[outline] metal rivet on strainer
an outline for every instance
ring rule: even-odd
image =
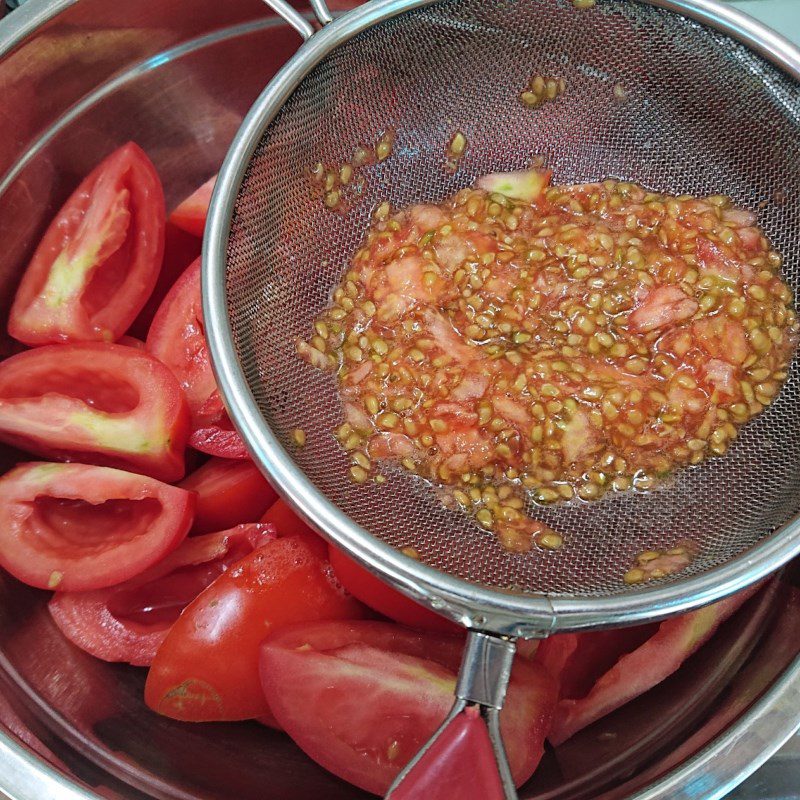
[[[540,154],[562,184],[618,177],[672,194],[730,194],[737,204],[759,212],[759,223],[785,258],[784,276],[796,295],[800,284],[800,55],[789,42],[740,13],[711,0],[600,0],[593,9],[576,10],[570,0],[374,0],[331,23],[323,0],[311,3],[324,27],[318,32],[284,2],[268,0],[308,40],[257,100],[233,143],[217,183],[206,232],[203,282],[205,319],[215,370],[232,417],[256,461],[296,509],[326,536],[383,579],[471,629],[452,718],[472,703],[483,708],[508,799],[515,796],[497,727],[516,637],[654,620],[711,602],[763,578],[800,552],[800,375],[795,362],[776,404],[745,428],[727,456],[679,473],[669,486],[645,495],[621,493],[594,503],[568,504],[544,510],[537,516],[565,536],[565,547],[555,552],[509,553],[461,514],[444,508],[426,483],[387,467],[385,483],[356,485],[348,479],[348,461],[330,432],[342,421],[335,379],[299,361],[294,342],[307,334],[368,227],[371,210],[387,199],[395,207],[443,199],[486,173],[525,168]],[[397,132],[391,157],[370,168],[360,196],[347,214],[331,212],[310,189],[308,171],[316,162],[343,164],[362,144],[376,141],[388,130]],[[678,539],[692,539],[699,551],[691,567],[655,586],[628,585],[621,579],[638,552],[670,548]],[[564,94],[532,111],[517,99],[532,74],[557,75],[566,82]],[[456,129],[470,141],[469,158],[457,172],[441,169],[442,154]],[[294,445],[293,430],[307,434],[304,448]],[[422,559],[406,558],[399,550],[412,547]],[[409,783],[401,783],[395,797],[408,796]]]

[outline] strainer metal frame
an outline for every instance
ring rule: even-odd
[[[554,632],[626,625],[646,620],[654,621],[719,600],[769,575],[800,553],[800,518],[796,518],[734,560],[699,575],[667,585],[646,586],[619,596],[596,598],[560,595],[505,593],[450,576],[406,556],[357,525],[315,487],[282,446],[262,416],[237,360],[228,310],[225,281],[227,245],[236,198],[250,160],[265,131],[293,91],[314,66],[338,46],[377,23],[413,9],[434,4],[437,0],[374,0],[343,15],[316,33],[308,22],[285,3],[268,0],[306,40],[295,55],[272,80],[250,110],[228,152],[213,193],[204,240],[202,282],[205,324],[215,375],[232,420],[242,436],[254,460],[290,505],[327,539],[344,548],[359,563],[397,589],[468,628],[525,638],[545,636]],[[630,0],[675,11],[735,38],[800,81],[800,50],[788,40],[747,15],[712,0]]]

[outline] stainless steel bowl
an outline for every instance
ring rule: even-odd
[[[30,0],[0,24],[0,232],[0,307],[6,311],[18,277],[47,222],[81,175],[117,146],[133,138],[150,153],[163,178],[171,205],[215,172],[245,111],[278,67],[295,49],[300,39],[257,0],[138,0],[134,4],[103,0]],[[8,732],[0,734],[0,788],[14,800],[88,800],[99,797],[240,800],[367,797],[314,765],[285,736],[252,723],[188,726],[158,717],[143,706],[143,671],[96,661],[68,644],[49,621],[44,595],[0,575],[0,716]],[[770,756],[800,723],[800,601],[792,602],[788,579],[774,593],[752,602],[675,676],[645,696],[546,755],[540,770],[520,794],[528,800],[578,800],[582,798],[672,800],[721,797]],[[19,454],[1,451],[0,469],[12,463]],[[0,353],[10,344],[0,336]]]

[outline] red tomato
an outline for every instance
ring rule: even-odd
[[[139,339],[128,335],[123,335],[117,342],[118,344],[123,345],[127,347],[131,347],[138,350],[145,350],[145,343]]]
[[[273,524],[279,537],[297,536],[307,543],[321,559],[328,559],[328,546],[326,542],[292,510],[284,500],[278,499],[270,507],[260,520],[261,522]]]
[[[9,317],[9,332],[17,339],[31,346],[59,342],[114,341],[124,334],[143,306],[155,285],[163,257],[165,214],[163,190],[155,168],[142,150],[132,141],[111,154],[85,178],[58,213],[42,239],[22,279]]]
[[[112,662],[127,662],[137,666],[149,666],[168,632],[183,610],[194,598],[232,565],[275,536],[271,525],[249,524],[228,530],[188,539],[175,551],[146,572],[120,585],[88,592],[57,592],[49,604],[49,610],[55,622],[67,638],[83,650],[100,659]]]
[[[169,217],[169,221],[176,226],[198,237],[203,237],[205,225],[213,189],[218,176],[214,175],[193,193],[181,202]]]
[[[178,280],[167,295],[155,316],[147,338],[147,349],[173,371],[186,394],[192,416],[192,432],[189,443],[198,450],[221,457],[243,459],[249,457],[244,444],[234,429],[223,406],[211,367],[203,326],[200,279],[201,262],[198,258]]]
[[[197,534],[226,529],[238,524],[258,520],[277,498],[277,494],[252,462],[212,458],[182,482],[180,487],[197,493],[197,503],[192,533]]]
[[[154,659],[145,687],[145,701],[150,708],[166,716],[186,721],[240,720],[266,716],[268,708],[259,684],[258,648],[267,633],[293,622],[323,619],[358,618],[362,612],[360,604],[345,594],[333,579],[328,564],[317,556],[311,548],[296,536],[272,541],[252,553],[221,576],[189,605],[168,634]]]
[[[464,631],[458,625],[409,598],[385,583],[354,561],[337,548],[331,545],[329,549],[329,559],[337,577],[347,591],[359,600],[374,610],[395,621],[413,628],[445,633],[458,633]]]
[[[146,338],[154,316],[170,289],[191,263],[201,256],[201,240],[168,222],[165,227],[165,241],[163,261],[156,284],[146,303],[129,329],[128,333],[143,340]]]
[[[0,565],[21,581],[37,588],[65,591],[85,591],[116,585],[141,573],[161,560],[178,547],[185,537],[191,524],[195,500],[191,493],[146,477],[113,469],[79,464],[56,464],[35,462],[18,466],[0,479]]]
[[[124,345],[88,343],[46,346],[21,353],[0,363],[0,440],[42,456],[63,460],[75,460],[127,469],[167,481],[179,480],[184,474],[184,451],[189,429],[189,411],[183,394],[171,371],[148,353]]]
[[[713,635],[719,626],[759,589],[755,586],[710,606],[652,625],[639,626],[626,632],[616,632],[604,639],[598,633],[558,635],[542,643],[535,659],[551,670],[560,672],[561,697],[548,739],[555,745],[564,742],[580,730],[652,688],[672,674]]]
[[[268,636],[261,649],[261,677],[267,701],[280,725],[312,759],[342,778],[367,791],[383,795],[400,770],[435,731],[450,710],[463,648],[463,639],[412,631],[387,622],[317,622],[293,626]],[[556,698],[556,684],[543,667],[518,659],[514,667],[504,710],[501,714],[501,726],[515,782],[520,786],[531,776],[541,757]]]

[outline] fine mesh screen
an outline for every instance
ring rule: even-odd
[[[443,508],[430,486],[398,469],[385,468],[386,484],[355,486],[348,480],[348,460],[331,433],[343,421],[334,378],[303,363],[294,353],[297,337],[309,337],[313,318],[324,306],[368,227],[371,211],[385,199],[396,208],[422,201],[439,201],[488,172],[526,168],[541,154],[558,184],[618,177],[673,194],[730,194],[739,205],[759,211],[759,222],[785,257],[785,275],[796,292],[800,273],[800,86],[736,41],[670,12],[622,0],[603,0],[591,11],[577,11],[569,0],[454,0],[407,13],[369,30],[336,49],[307,76],[269,128],[254,157],[238,198],[228,247],[227,286],[235,345],[252,391],[267,422],[315,485],[357,523],[394,547],[414,546],[426,563],[466,579],[504,589],[593,596],[626,591],[621,577],[642,550],[673,546],[681,537],[696,540],[701,553],[685,575],[704,571],[741,553],[800,511],[800,432],[799,379],[796,364],[776,404],[746,428],[727,456],[679,473],[668,485],[648,494],[608,494],[602,501],[529,509],[566,537],[561,551],[510,554],[465,516]],[[390,127],[398,132],[393,157],[369,170],[362,198],[347,216],[325,210],[306,173],[313,163],[345,164],[359,145],[374,142]],[[534,74],[562,76],[568,86],[562,98],[532,111],[521,105],[518,95]],[[447,142],[460,129],[471,144],[455,176],[443,169]],[[299,452],[291,445],[291,430],[304,428],[309,443]],[[625,102],[614,96],[617,83],[625,89]]]

